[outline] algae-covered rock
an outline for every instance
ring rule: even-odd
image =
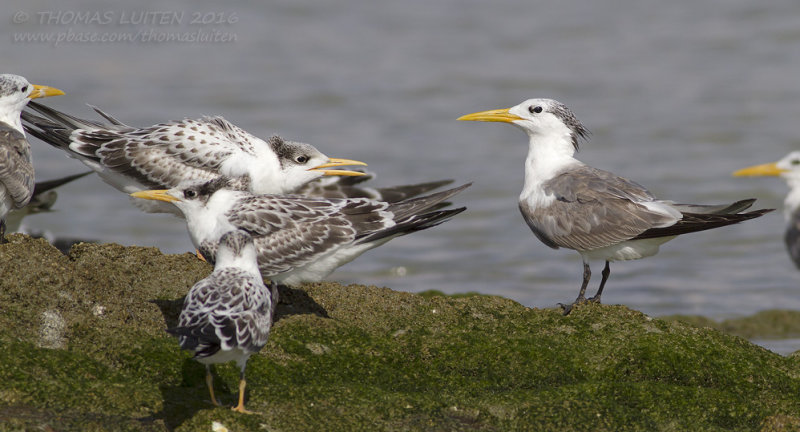
[[[112,245],[77,245],[66,257],[43,241],[13,234],[8,244],[0,245],[0,373],[0,430],[212,430],[213,423],[228,430],[301,431],[474,431],[761,430],[796,430],[800,424],[800,356],[784,357],[717,330],[651,318],[621,306],[586,305],[564,318],[557,309],[530,309],[509,300],[493,296],[427,297],[375,287],[323,283],[283,290],[269,344],[248,362],[247,408],[258,413],[248,416],[209,404],[202,366],[191,359],[163,329],[175,321],[182,298],[194,282],[210,273],[210,267],[190,254],[163,255],[155,249]],[[235,403],[238,371],[233,364],[218,367],[217,391],[223,403]]]
[[[775,339],[796,338],[800,337],[800,311],[782,310],[765,310],[750,316],[726,319],[721,321],[716,321],[705,317],[682,315],[664,317],[662,319],[686,322],[697,326],[713,328],[750,339],[754,338]]]

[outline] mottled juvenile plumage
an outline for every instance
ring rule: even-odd
[[[188,180],[211,180],[222,176],[247,178],[248,190],[254,193],[289,194],[306,183],[325,175],[348,175],[361,176],[360,172],[327,169],[347,165],[365,165],[357,161],[329,158],[310,145],[286,140],[276,136],[265,141],[217,116],[168,122],[142,128],[128,126],[96,108],[96,112],[106,119],[108,123],[81,119],[39,104],[29,106],[42,116],[25,111],[22,117],[27,131],[32,135],[64,151],[69,155],[80,160],[99,174],[108,183],[127,194],[148,189],[174,188]],[[174,207],[162,203],[137,200],[137,204],[145,211],[176,213]]]
[[[209,276],[196,283],[186,296],[177,327],[167,331],[179,336],[180,348],[194,352],[194,359],[206,366],[208,387],[212,403],[219,405],[213,390],[213,379],[210,368],[212,364],[235,361],[240,369],[239,404],[232,409],[242,412],[247,412],[244,407],[245,373],[247,359],[266,345],[272,322],[272,316],[277,300],[262,282],[256,261],[256,253],[251,236],[244,231],[230,231],[219,238],[214,270]]]
[[[304,282],[319,281],[340,266],[350,261],[365,251],[380,245],[395,237],[434,226],[461,212],[464,208],[450,210],[430,211],[439,204],[464,189],[467,185],[437,193],[394,203],[381,202],[363,198],[341,199],[314,198],[295,196],[256,195],[227,188],[224,178],[201,184],[194,184],[165,191],[136,192],[135,197],[172,202],[184,213],[193,243],[207,259],[215,255],[219,233],[235,229],[245,230],[253,236],[258,254],[258,263],[263,277],[279,283],[292,285]]]

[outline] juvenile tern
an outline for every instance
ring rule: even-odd
[[[732,174],[737,177],[746,176],[777,176],[783,178],[790,189],[784,201],[784,214],[787,224],[784,239],[787,250],[794,264],[800,269],[800,151],[793,151],[777,162],[758,165],[749,167],[737,171]]]
[[[751,206],[755,200],[743,200],[728,205],[714,206],[678,204],[657,199],[646,189],[637,183],[609,172],[590,167],[573,157],[579,146],[579,140],[587,137],[588,131],[565,105],[552,99],[531,99],[511,108],[478,112],[460,117],[459,120],[500,122],[510,123],[526,132],[529,138],[529,149],[525,164],[525,181],[519,200],[519,207],[525,220],[538,239],[551,248],[564,247],[578,251],[583,261],[583,281],[577,298],[571,305],[562,305],[565,314],[569,313],[575,305],[591,301],[599,303],[603,289],[610,273],[609,262],[643,258],[657,254],[660,245],[681,234],[720,227],[761,216],[772,209],[739,213]],[[585,293],[591,274],[589,262],[594,259],[606,261],[596,296],[586,300]]]
[[[81,119],[34,102],[30,107],[42,116],[25,111],[22,115],[26,130],[32,135],[78,159],[98,173],[104,181],[126,194],[144,190],[173,188],[188,180],[211,180],[223,176],[244,178],[241,186],[256,194],[270,193],[279,194],[291,193],[308,182],[326,175],[361,176],[362,172],[332,169],[348,165],[367,165],[362,162],[328,157],[309,144],[290,141],[274,136],[266,141],[258,138],[218,116],[168,122],[142,128],[128,126],[97,108],[95,110],[107,123]],[[175,208],[156,201],[134,200],[144,211],[175,213]]]
[[[5,227],[5,218],[10,210],[24,207],[30,200],[33,193],[34,183],[34,174],[30,146],[26,139],[20,117],[23,109],[32,99],[65,94],[60,90],[50,87],[30,84],[24,77],[10,74],[1,74],[0,79],[0,242],[4,241]]]
[[[266,345],[271,327],[274,308],[277,302],[262,281],[256,261],[256,251],[251,236],[244,231],[231,231],[219,238],[214,269],[210,275],[193,286],[185,298],[177,327],[168,329],[170,333],[178,335],[181,348],[194,352],[194,359],[206,366],[206,382],[213,405],[220,406],[214,394],[211,364],[235,361],[240,370],[238,405],[232,408],[236,412],[251,413],[244,408],[244,399],[246,383],[245,374],[246,364],[250,356],[259,351]]]
[[[279,284],[291,285],[322,280],[340,266],[352,260],[364,252],[380,245],[395,237],[435,226],[463,211],[464,207],[448,210],[430,211],[444,201],[466,188],[469,184],[437,193],[393,203],[382,202],[363,198],[334,199],[293,196],[258,195],[229,188],[230,179],[220,178],[207,182],[165,190],[135,192],[132,197],[171,202],[183,212],[192,241],[206,259],[213,259],[220,233],[236,229],[245,230],[253,236],[258,255],[258,263],[263,277]]]

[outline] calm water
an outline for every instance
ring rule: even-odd
[[[130,124],[143,126],[170,119],[217,113],[259,136],[278,134],[313,144],[331,156],[365,160],[379,176],[376,185],[390,185],[448,178],[475,184],[453,201],[470,210],[438,228],[390,242],[335,272],[333,280],[389,286],[401,290],[475,291],[507,296],[529,306],[548,307],[574,299],[581,279],[581,263],[575,251],[548,249],[531,236],[516,208],[527,144],[523,133],[506,125],[456,122],[458,116],[478,110],[507,107],[530,97],[551,97],[566,103],[594,134],[578,156],[586,162],[637,180],[661,197],[686,202],[724,202],[747,197],[759,197],[758,207],[780,207],[787,187],[778,179],[732,179],[731,171],[748,165],[776,160],[800,145],[800,4],[792,0],[758,2],[711,0],[683,3],[656,1],[546,2],[421,1],[385,2],[346,0],[327,5],[291,0],[264,6],[249,2],[143,2],[134,7],[121,2],[13,0],[4,4],[0,32],[3,69],[65,90],[68,95],[45,101],[53,107],[84,117],[93,115],[85,103],[95,104]],[[800,309],[800,274],[789,261],[782,244],[783,218],[778,212],[745,224],[680,238],[665,245],[655,258],[614,264],[605,302],[626,304],[652,315],[682,313],[728,318],[771,308]],[[93,175],[61,190],[57,213],[30,217],[26,226],[55,234],[161,248],[164,252],[183,252],[192,249],[182,221],[169,216],[140,213],[119,193]],[[37,177],[46,179],[82,171],[83,165],[38,141],[33,143]],[[67,40],[62,42],[18,41],[22,33]],[[195,42],[157,42],[159,37],[192,37],[206,38]],[[118,42],[84,42],[91,34]],[[210,42],[214,35],[232,42]]]

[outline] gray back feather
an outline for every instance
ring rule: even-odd
[[[32,163],[30,146],[23,134],[7,124],[0,122],[0,181],[5,186],[13,200],[14,207],[19,208],[24,206],[30,201],[34,188],[34,169]]]
[[[577,250],[591,250],[612,245],[632,238],[653,227],[668,223],[671,219],[663,214],[652,211],[640,203],[654,200],[653,195],[639,184],[605,171],[586,166],[582,166],[557,175],[542,185],[546,194],[554,196],[555,200],[549,206],[533,208],[524,200],[520,200],[520,209],[527,223],[537,237],[544,243],[552,248],[565,247]]]

